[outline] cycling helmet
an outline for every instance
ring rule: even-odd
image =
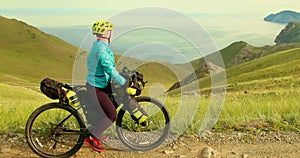
[[[114,28],[114,27],[112,23],[106,20],[99,20],[95,22],[92,26],[92,33],[95,34],[105,34],[107,31],[115,29]]]

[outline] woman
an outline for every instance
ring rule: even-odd
[[[112,32],[114,28],[113,24],[111,22],[104,20],[99,20],[93,24],[92,28],[92,32],[96,37],[96,41],[94,42],[87,58],[87,62],[88,72],[86,78],[87,81],[86,86],[89,99],[91,103],[88,108],[92,111],[94,115],[87,115],[88,121],[92,124],[92,128],[90,128],[90,133],[85,140],[85,143],[96,151],[103,152],[104,150],[102,147],[101,140],[109,139],[101,134],[115,121],[117,116],[115,102],[113,103],[108,94],[112,94],[111,83],[110,85],[111,79],[113,80],[121,86],[121,91],[122,96],[119,96],[124,104],[129,104],[128,109],[132,117],[135,121],[143,126],[146,126],[146,122],[148,115],[139,105],[134,98],[134,96],[136,93],[136,89],[129,87],[129,84],[124,77],[119,74],[115,67],[114,55],[109,46],[112,36]]]
[[[104,20],[99,20],[94,23],[92,27],[92,32],[96,37],[96,41],[94,42],[87,58],[87,62],[88,72],[86,78],[87,82],[86,85],[87,91],[89,98],[92,102],[93,106],[99,107],[97,111],[99,114],[97,118],[93,118],[96,122],[91,130],[91,134],[85,139],[85,143],[96,151],[103,152],[104,150],[102,147],[100,139],[104,139],[102,134],[116,119],[117,115],[115,107],[110,98],[107,94],[111,94],[111,86],[110,84],[111,78],[121,86],[125,86],[126,79],[119,74],[115,67],[114,55],[109,46],[112,36],[112,31],[114,30],[114,26],[111,22]]]

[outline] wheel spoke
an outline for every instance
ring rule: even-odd
[[[169,116],[166,110],[160,102],[156,100],[149,97],[141,97],[136,99],[138,102],[148,115],[147,121],[147,125],[143,126],[138,124],[133,120],[128,112],[120,111],[118,115],[117,126],[117,133],[120,139],[125,145],[134,150],[144,151],[145,150],[150,150],[160,145],[166,138],[169,132],[170,128],[169,120]]]
[[[79,115],[75,110],[70,107],[60,105],[51,103],[42,106],[34,112],[32,114],[28,120],[26,127],[26,138],[29,145],[32,150],[37,154],[43,157],[51,157],[58,156],[67,157],[72,155],[77,152],[80,148],[86,134],[85,126]]]

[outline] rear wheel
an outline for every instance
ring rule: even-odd
[[[42,106],[35,110],[30,116],[27,122],[25,132],[27,142],[30,148],[38,155],[42,157],[68,157],[76,153],[80,149],[82,145],[87,132],[86,131],[85,125],[80,116],[75,109],[69,106],[63,105],[56,103],[50,103]]]
[[[119,137],[123,144],[124,144],[131,149],[137,151],[141,151],[150,150],[155,148],[162,144],[167,137],[170,130],[170,119],[169,115],[167,111],[161,102],[153,98],[145,96],[137,97],[136,96],[136,100],[146,112],[149,115],[147,119],[147,125],[143,126],[138,124],[131,118],[130,113],[122,109],[119,111],[116,123],[116,131]]]

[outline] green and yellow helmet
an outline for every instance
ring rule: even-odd
[[[95,22],[92,26],[92,33],[95,34],[104,34],[108,31],[110,30],[114,30],[114,27],[112,23],[106,20],[99,20]]]

